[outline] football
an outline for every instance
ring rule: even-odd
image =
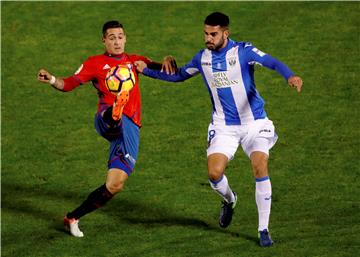
[[[135,84],[135,76],[132,70],[132,66],[133,65],[130,64],[126,65],[117,65],[108,70],[105,81],[106,86],[108,90],[114,94],[116,94],[122,90],[123,89],[129,91],[132,89]]]

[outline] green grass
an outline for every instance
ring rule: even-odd
[[[1,121],[2,127],[1,182],[1,246],[2,256],[49,257],[81,256],[176,257],[275,256],[280,257],[303,256],[356,256],[359,252],[360,213],[359,188],[359,107],[360,35],[359,2],[84,2],[1,2]],[[89,84],[64,94],[36,81],[36,72],[43,66],[58,76],[69,76],[89,56],[103,52],[100,32],[102,24],[109,19],[121,19],[128,33],[127,52],[141,54],[157,60],[168,54],[174,55],[179,64],[185,64],[203,45],[202,24],[205,16],[216,9],[231,16],[231,37],[236,40],[250,41],[260,49],[285,62],[304,79],[304,90],[300,95],[288,87],[279,75],[264,68],[257,68],[256,83],[267,104],[266,110],[276,127],[280,138],[270,155],[270,170],[273,187],[273,202],[270,228],[276,244],[270,250],[257,247],[257,216],[254,198],[254,181],[247,158],[240,149],[227,170],[228,179],[240,200],[231,226],[224,231],[216,224],[221,199],[208,187],[206,171],[206,136],[210,113],[210,102],[200,76],[177,85],[141,77],[143,123],[139,157],[135,172],[129,180],[124,191],[103,208],[83,218],[80,223],[86,238],[74,238],[63,232],[62,218],[66,211],[73,209],[105,179],[108,144],[94,131],[93,122],[97,99],[95,89]]]

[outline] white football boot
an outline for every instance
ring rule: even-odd
[[[65,216],[64,219],[64,224],[66,228],[70,231],[70,234],[76,237],[82,237],[84,236],[83,232],[79,229],[79,225],[78,227],[79,220],[78,220],[74,218],[70,219]]]

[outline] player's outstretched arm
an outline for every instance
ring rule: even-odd
[[[162,72],[166,72],[166,74],[175,74],[177,71],[177,67],[176,62],[174,57],[169,55],[169,56],[164,57],[162,63],[155,62],[151,62],[147,64],[147,68],[155,70],[159,70]]]
[[[46,70],[44,69],[40,69],[37,77],[40,82],[47,83],[51,84],[53,87],[61,91],[63,91],[64,87],[64,83],[63,79],[59,78],[57,78],[50,73]]]
[[[197,73],[190,74],[186,72],[186,67],[184,66],[179,68],[176,73],[172,74],[167,74],[166,72],[162,72],[159,70],[152,70],[147,64],[142,61],[136,61],[134,63],[137,69],[137,71],[145,75],[145,76],[153,78],[171,82],[181,82],[188,79],[197,74]]]
[[[300,93],[302,88],[303,81],[302,81],[301,77],[297,76],[291,76],[288,80],[289,87],[290,86],[294,88],[296,88],[297,92]]]

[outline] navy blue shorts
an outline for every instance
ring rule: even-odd
[[[134,168],[136,161],[138,153],[139,145],[139,132],[140,128],[127,117],[124,114],[119,125],[115,127],[109,127],[102,117],[101,113],[97,113],[95,117],[95,128],[99,134],[110,142],[109,156],[108,165],[108,169],[115,168],[120,169],[124,171],[129,175],[131,174]]]

